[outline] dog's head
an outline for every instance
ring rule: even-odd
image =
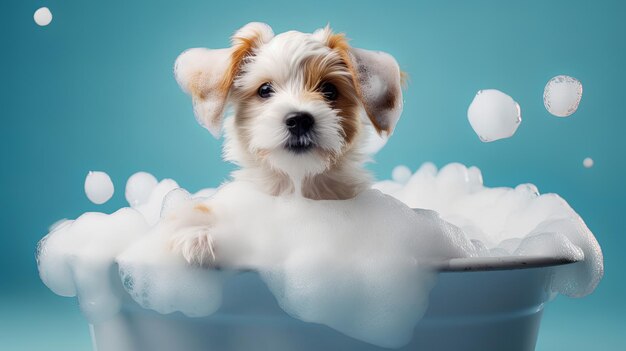
[[[327,27],[310,34],[291,31],[276,35],[268,25],[260,23],[250,23],[236,32],[232,38],[232,47],[224,49],[195,48],[186,51],[179,56],[175,64],[176,79],[182,88],[191,95],[197,120],[217,138],[220,134],[223,117],[228,105],[234,108],[234,116],[227,125],[227,138],[235,144],[228,146],[227,157],[236,162],[244,164],[251,160],[259,161],[276,170],[294,176],[302,176],[320,173],[329,168],[357,144],[364,123],[370,123],[382,137],[392,133],[402,110],[401,72],[393,57],[385,53],[351,48],[342,34],[335,34]]]

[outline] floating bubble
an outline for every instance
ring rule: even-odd
[[[576,112],[582,97],[583,89],[581,82],[575,78],[565,75],[559,75],[549,80],[545,87],[543,96],[545,108],[553,115],[559,117],[567,117]]]
[[[411,176],[412,176],[412,172],[407,166],[403,165],[398,165],[393,169],[392,174],[392,178],[395,182],[403,184],[407,183]]]
[[[594,163],[594,160],[592,158],[588,157],[583,160],[583,165],[585,168],[589,168],[593,167]]]
[[[145,172],[137,172],[130,177],[127,181],[125,191],[125,196],[128,203],[133,207],[137,206],[148,201],[150,195],[158,183],[157,179],[152,174]]]
[[[43,7],[36,10],[33,17],[37,25],[42,26],[46,26],[51,23],[53,17],[51,12],[47,7]]]
[[[84,187],[86,195],[90,201],[96,204],[102,204],[108,201],[112,196],[114,192],[114,186],[108,174],[104,172],[98,171],[90,171],[86,177]]]
[[[505,138],[511,137],[516,131],[521,122],[521,112],[519,104],[508,95],[496,89],[479,90],[468,109],[468,119],[472,127],[476,133],[483,142],[489,142]]]

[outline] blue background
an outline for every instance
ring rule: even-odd
[[[543,192],[558,192],[581,214],[600,242],[605,255],[606,276],[595,292],[584,299],[559,298],[547,306],[538,344],[538,350],[626,350],[626,293],[624,245],[625,145],[626,7],[618,1],[353,1],[312,1],[300,3],[293,1],[63,1],[3,0],[0,4],[0,178],[2,189],[0,200],[0,350],[89,350],[89,332],[73,300],[54,296],[38,279],[34,255],[36,244],[54,221],[93,210],[110,212],[123,205],[123,187],[129,174],[145,169],[160,178],[172,177],[191,190],[216,185],[226,179],[232,167],[220,160],[220,145],[193,118],[190,99],[181,92],[173,79],[172,66],[177,55],[190,46],[225,47],[232,32],[249,21],[267,21],[277,33],[293,29],[310,32],[329,23],[338,31],[347,32],[354,46],[388,51],[412,77],[405,93],[405,110],[395,134],[370,167],[381,178],[388,178],[393,166],[404,163],[416,169],[425,160],[441,166],[454,160],[481,168],[488,186],[511,186],[530,181]],[[521,104],[523,121],[514,138],[487,144],[479,141],[466,120],[466,110],[477,89],[496,88],[514,97]],[[544,83],[559,73],[578,77],[585,87],[579,111],[566,120],[550,116],[542,104]],[[109,172],[118,190],[113,199],[103,207],[91,204],[83,194],[83,180],[89,169]],[[39,6],[49,6],[55,18],[48,27],[38,27],[31,17]],[[594,168],[584,169],[581,161],[588,156],[595,160]]]

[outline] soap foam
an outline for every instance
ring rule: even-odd
[[[294,196],[276,197],[259,192],[250,182],[230,182],[217,189],[205,189],[191,195],[170,178],[155,184],[147,173],[128,180],[127,189],[137,182],[148,185],[128,197],[131,205],[112,214],[88,213],[73,221],[69,220],[57,224],[39,245],[38,262],[41,278],[50,289],[62,296],[78,296],[83,310],[92,323],[103,320],[120,310],[125,292],[141,306],[162,313],[180,312],[193,317],[211,315],[221,306],[223,282],[237,270],[252,269],[257,270],[282,308],[289,314],[304,321],[323,324],[355,338],[384,347],[400,347],[408,342],[418,321],[426,310],[429,293],[435,282],[436,267],[450,258],[497,256],[539,256],[561,257],[581,262],[560,267],[555,278],[554,290],[570,296],[581,296],[592,292],[602,276],[602,254],[594,237],[577,214],[559,196],[552,194],[540,195],[534,185],[524,184],[514,188],[487,188],[483,186],[481,173],[477,168],[451,164],[438,171],[433,164],[424,164],[416,173],[381,182],[350,200],[336,201],[316,201]],[[210,234],[215,243],[218,263],[224,271],[189,266],[180,255],[172,251],[172,237],[199,234]],[[205,205],[218,222],[195,208]]]
[[[119,268],[119,273],[125,289],[140,306],[165,314],[178,311],[190,317],[197,317],[210,315],[220,307],[222,298],[222,282],[227,273],[202,268],[188,265],[180,255],[175,255],[168,245],[168,238],[171,233],[161,225],[156,228],[136,242],[116,258]]]
[[[221,222],[211,229],[218,247],[218,254],[226,255],[228,266],[260,268],[261,275],[283,309],[291,315],[304,321],[325,324],[345,334],[380,346],[397,347],[407,343],[411,339],[414,327],[426,309],[428,294],[433,285],[435,272],[433,266],[446,259],[476,255],[474,246],[458,228],[440,219],[436,212],[425,210],[414,211],[395,199],[376,190],[367,190],[348,201],[318,201],[299,198],[278,198],[259,193],[250,185],[241,182],[225,185],[209,203],[216,203],[215,211]],[[268,213],[278,220],[269,220]],[[241,213],[247,213],[245,220],[241,218]]]
[[[513,188],[484,188],[481,171],[475,167],[467,167],[456,163],[450,164],[439,170],[432,164],[426,163],[417,171],[405,185],[390,181],[378,183],[374,187],[399,199],[411,207],[432,209],[440,213],[443,219],[461,228],[471,239],[480,241],[489,251],[489,256],[528,255],[554,257],[580,262],[561,267],[559,277],[553,287],[558,292],[569,296],[578,297],[591,293],[596,287],[603,275],[603,256],[596,239],[580,217],[562,198],[555,194],[541,194],[533,184],[523,184]]]
[[[127,248],[129,244],[146,232],[149,227],[140,213],[130,208],[123,208],[110,215],[96,212],[85,213],[75,220],[67,220],[55,225],[51,232],[41,240],[38,247],[37,262],[41,279],[52,291],[61,296],[77,296],[83,312],[91,322],[101,321],[117,313],[121,307],[122,294],[119,280],[110,279],[115,274],[113,265],[115,257]]]

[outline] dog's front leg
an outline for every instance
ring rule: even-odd
[[[217,265],[216,248],[215,242],[210,230],[215,224],[216,219],[214,213],[209,205],[202,203],[196,203],[189,206],[182,206],[168,215],[167,221],[171,223],[173,234],[169,240],[170,247],[173,252],[181,255],[189,264],[204,267],[214,267]]]

